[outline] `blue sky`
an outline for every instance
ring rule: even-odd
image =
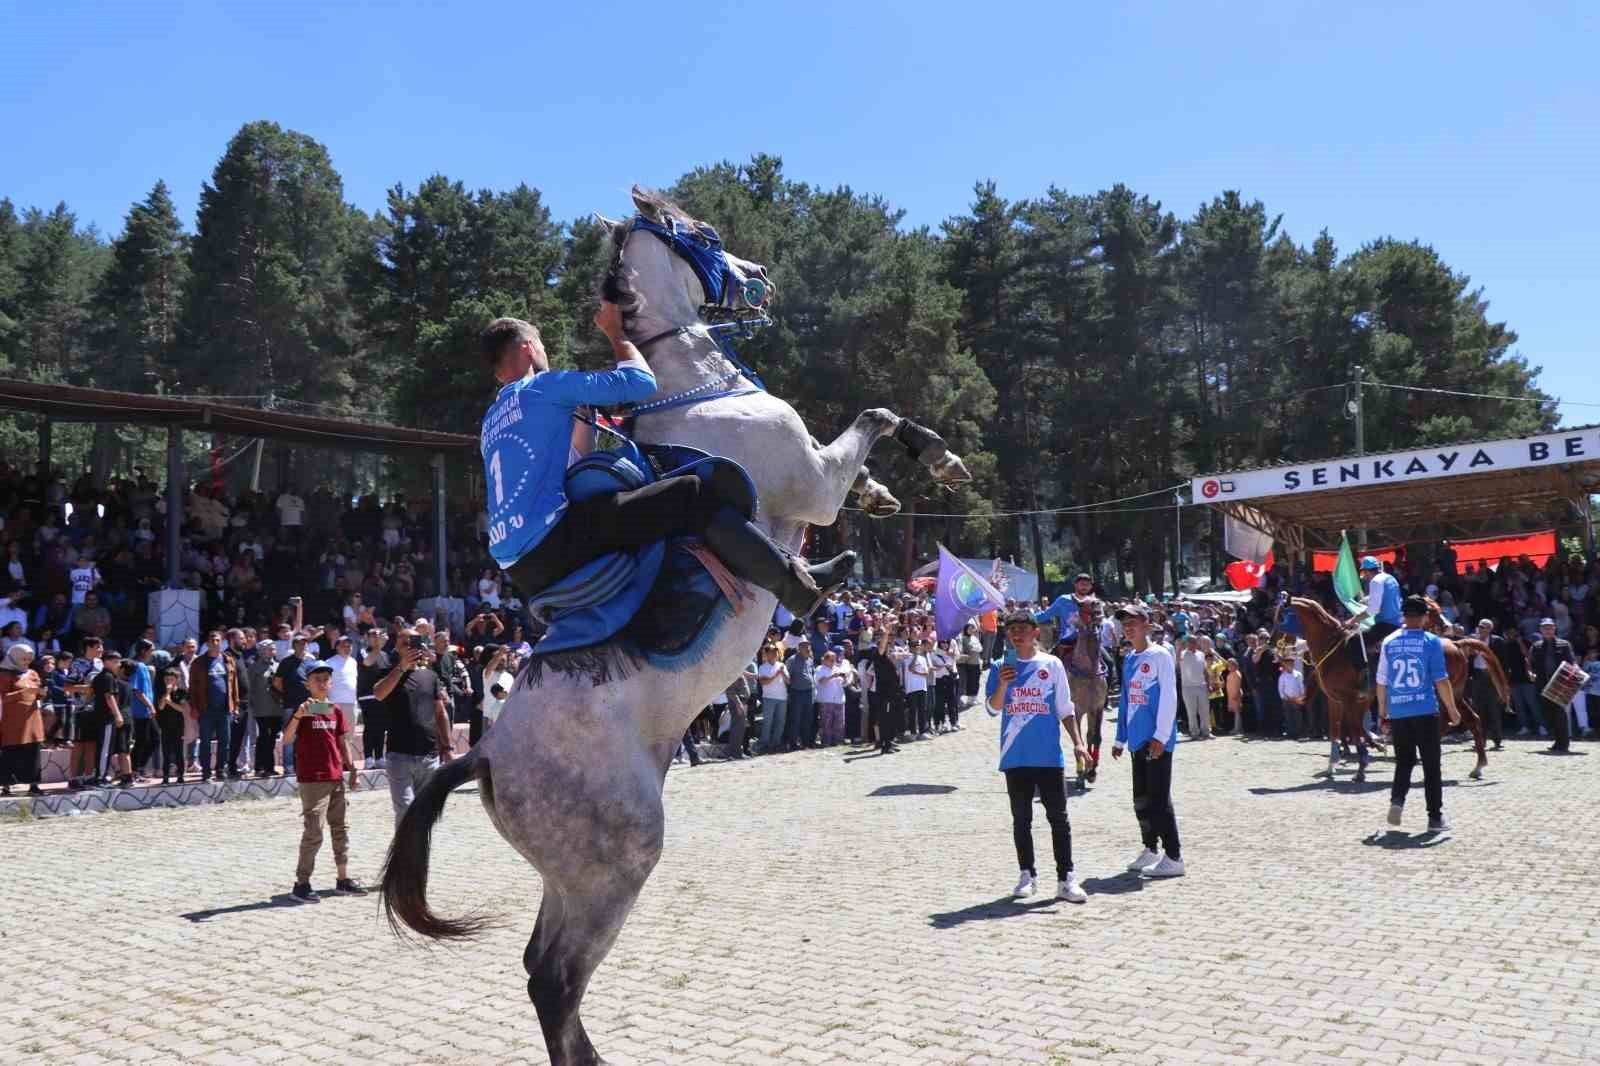
[[[1519,352],[1544,369],[1540,383],[1562,399],[1596,404],[1562,408],[1568,423],[1600,421],[1596,352],[1600,334],[1600,218],[1593,203],[1600,167],[1599,5],[1583,3],[1125,3],[780,3],[750,5],[477,3],[468,7],[415,4],[38,3],[0,0],[0,193],[23,205],[67,204],[114,234],[129,204],[164,177],[191,223],[198,193],[231,134],[245,121],[268,117],[327,144],[352,202],[373,211],[389,186],[441,172],[475,187],[539,186],[558,217],[625,210],[629,182],[666,183],[693,165],[765,151],[781,155],[792,178],[886,194],[913,222],[933,224],[967,206],[974,180],[993,177],[1008,197],[1034,196],[1052,183],[1080,193],[1123,181],[1183,216],[1226,187],[1262,200],[1304,244],[1325,226],[1345,251],[1378,236],[1424,239],[1486,291],[1493,314],[1520,332]]]

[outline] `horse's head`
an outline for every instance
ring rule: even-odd
[[[629,334],[638,342],[704,322],[707,316],[763,312],[776,293],[764,267],[726,253],[715,230],[655,193],[635,185],[631,193],[638,212],[628,221],[615,221],[596,216],[611,231],[612,255],[602,286],[602,294],[623,308]]]

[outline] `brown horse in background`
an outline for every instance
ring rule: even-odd
[[[1340,740],[1348,730],[1355,732],[1365,748],[1364,711],[1371,697],[1361,686],[1361,672],[1342,647],[1347,637],[1341,625],[1315,600],[1296,596],[1290,602],[1306,632],[1313,667],[1328,702],[1330,749],[1328,776],[1332,779]],[[1468,776],[1478,780],[1487,764],[1483,720],[1465,694],[1472,655],[1483,655],[1489,666],[1491,681],[1502,701],[1509,699],[1510,684],[1494,652],[1484,642],[1474,639],[1443,640],[1447,672],[1463,725],[1472,731],[1477,762]],[[1365,753],[1356,780],[1364,781]],[[1441,721],[1442,732],[1447,730],[1446,721]],[[1446,711],[1441,707],[1439,713],[1444,720]]]

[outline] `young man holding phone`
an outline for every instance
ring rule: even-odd
[[[342,776],[348,772],[348,790],[353,791],[359,787],[359,767],[350,749],[349,734],[342,715],[329,698],[334,670],[329,664],[318,662],[309,665],[304,680],[311,697],[300,704],[291,715],[284,729],[284,742],[297,744],[297,778],[304,822],[291,898],[300,903],[321,901],[308,883],[323,839],[323,821],[325,815],[332,834],[336,874],[335,890],[340,894],[364,894],[364,888],[348,874],[348,833],[346,821],[346,786]]]
[[[1088,898],[1073,874],[1070,827],[1067,816],[1065,761],[1058,729],[1066,729],[1078,758],[1086,757],[1078,728],[1065,667],[1056,656],[1037,649],[1039,627],[1031,611],[1019,610],[1006,617],[1005,636],[1011,646],[999,670],[990,672],[987,684],[989,714],[1003,717],[999,768],[1005,775],[1012,816],[1014,839],[1021,874],[1013,895],[1020,898],[1033,895],[1037,887],[1031,826],[1033,798],[1037,790],[1049,824],[1058,882],[1057,898],[1080,904]]]

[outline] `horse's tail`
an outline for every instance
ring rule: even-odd
[[[389,924],[398,936],[402,925],[425,937],[436,940],[472,938],[482,932],[490,922],[481,916],[452,919],[439,916],[430,911],[426,898],[432,830],[452,790],[478,774],[487,779],[489,772],[489,762],[475,750],[442,766],[429,777],[397,825],[381,877],[382,904]]]
[[[1483,656],[1493,685],[1502,704],[1508,703],[1510,699],[1510,685],[1509,680],[1498,657],[1486,642],[1475,638],[1464,638],[1454,642],[1465,651]]]

